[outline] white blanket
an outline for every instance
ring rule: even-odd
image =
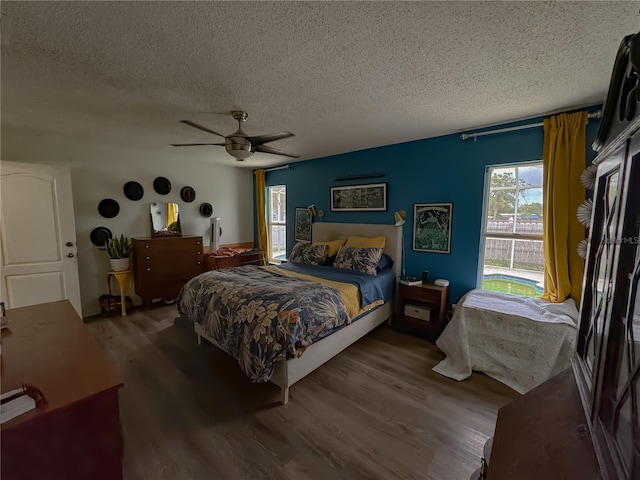
[[[438,373],[459,381],[468,378],[473,370],[483,372],[521,393],[526,392],[570,366],[570,360],[573,353],[577,333],[578,311],[572,299],[559,304],[550,303],[540,299],[519,297],[482,290],[472,290],[461,299],[456,308],[454,316],[435,344],[448,356],[432,369]]]

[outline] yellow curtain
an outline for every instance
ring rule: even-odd
[[[265,169],[260,169],[255,171],[255,186],[256,190],[255,194],[256,198],[257,231],[258,247],[262,252],[269,252],[269,247],[268,232],[266,218],[266,211],[265,192],[266,188],[265,181]]]
[[[175,222],[177,221],[178,214],[177,209],[177,204],[173,203],[167,203],[166,225],[167,227],[171,225]]]
[[[580,175],[586,165],[586,144],[585,134],[587,119],[587,111],[573,114],[560,114],[544,120],[544,148],[543,152],[544,170],[544,211],[543,234],[545,265],[545,277],[543,298],[552,302],[562,302],[569,297],[573,298],[579,307],[584,266],[584,261],[577,253],[576,247],[579,241],[585,238],[585,228],[577,221],[576,210],[585,199],[585,190],[580,181]]]

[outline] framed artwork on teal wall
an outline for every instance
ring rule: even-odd
[[[296,242],[311,242],[311,231],[312,219],[310,210],[307,208],[296,208],[295,215],[295,236],[294,238]]]
[[[418,251],[438,253],[450,253],[451,235],[452,203],[432,203],[430,204],[414,204],[413,231],[413,250]]]
[[[378,183],[376,184],[356,185],[335,187],[331,187],[331,211],[358,211],[362,212],[369,211],[387,211],[387,183]]]

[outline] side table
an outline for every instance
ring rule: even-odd
[[[133,278],[131,274],[131,270],[126,270],[124,271],[111,271],[107,272],[107,282],[109,287],[109,291],[111,291],[111,277],[115,277],[118,283],[121,299],[121,311],[123,317],[127,315],[126,310],[126,297],[128,292],[130,298],[133,296]]]
[[[448,287],[443,287],[432,284],[424,284],[411,286],[400,284],[397,292],[395,317],[397,326],[401,329],[409,332],[421,334],[433,341],[437,339],[447,323]],[[405,305],[409,305],[428,308],[430,312],[428,321],[405,315]]]

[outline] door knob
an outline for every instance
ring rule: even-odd
[[[72,253],[68,253],[67,256],[69,258],[73,258],[74,256],[74,254]]]
[[[73,242],[66,242],[66,244],[64,244],[68,247],[72,247],[73,246]]]

